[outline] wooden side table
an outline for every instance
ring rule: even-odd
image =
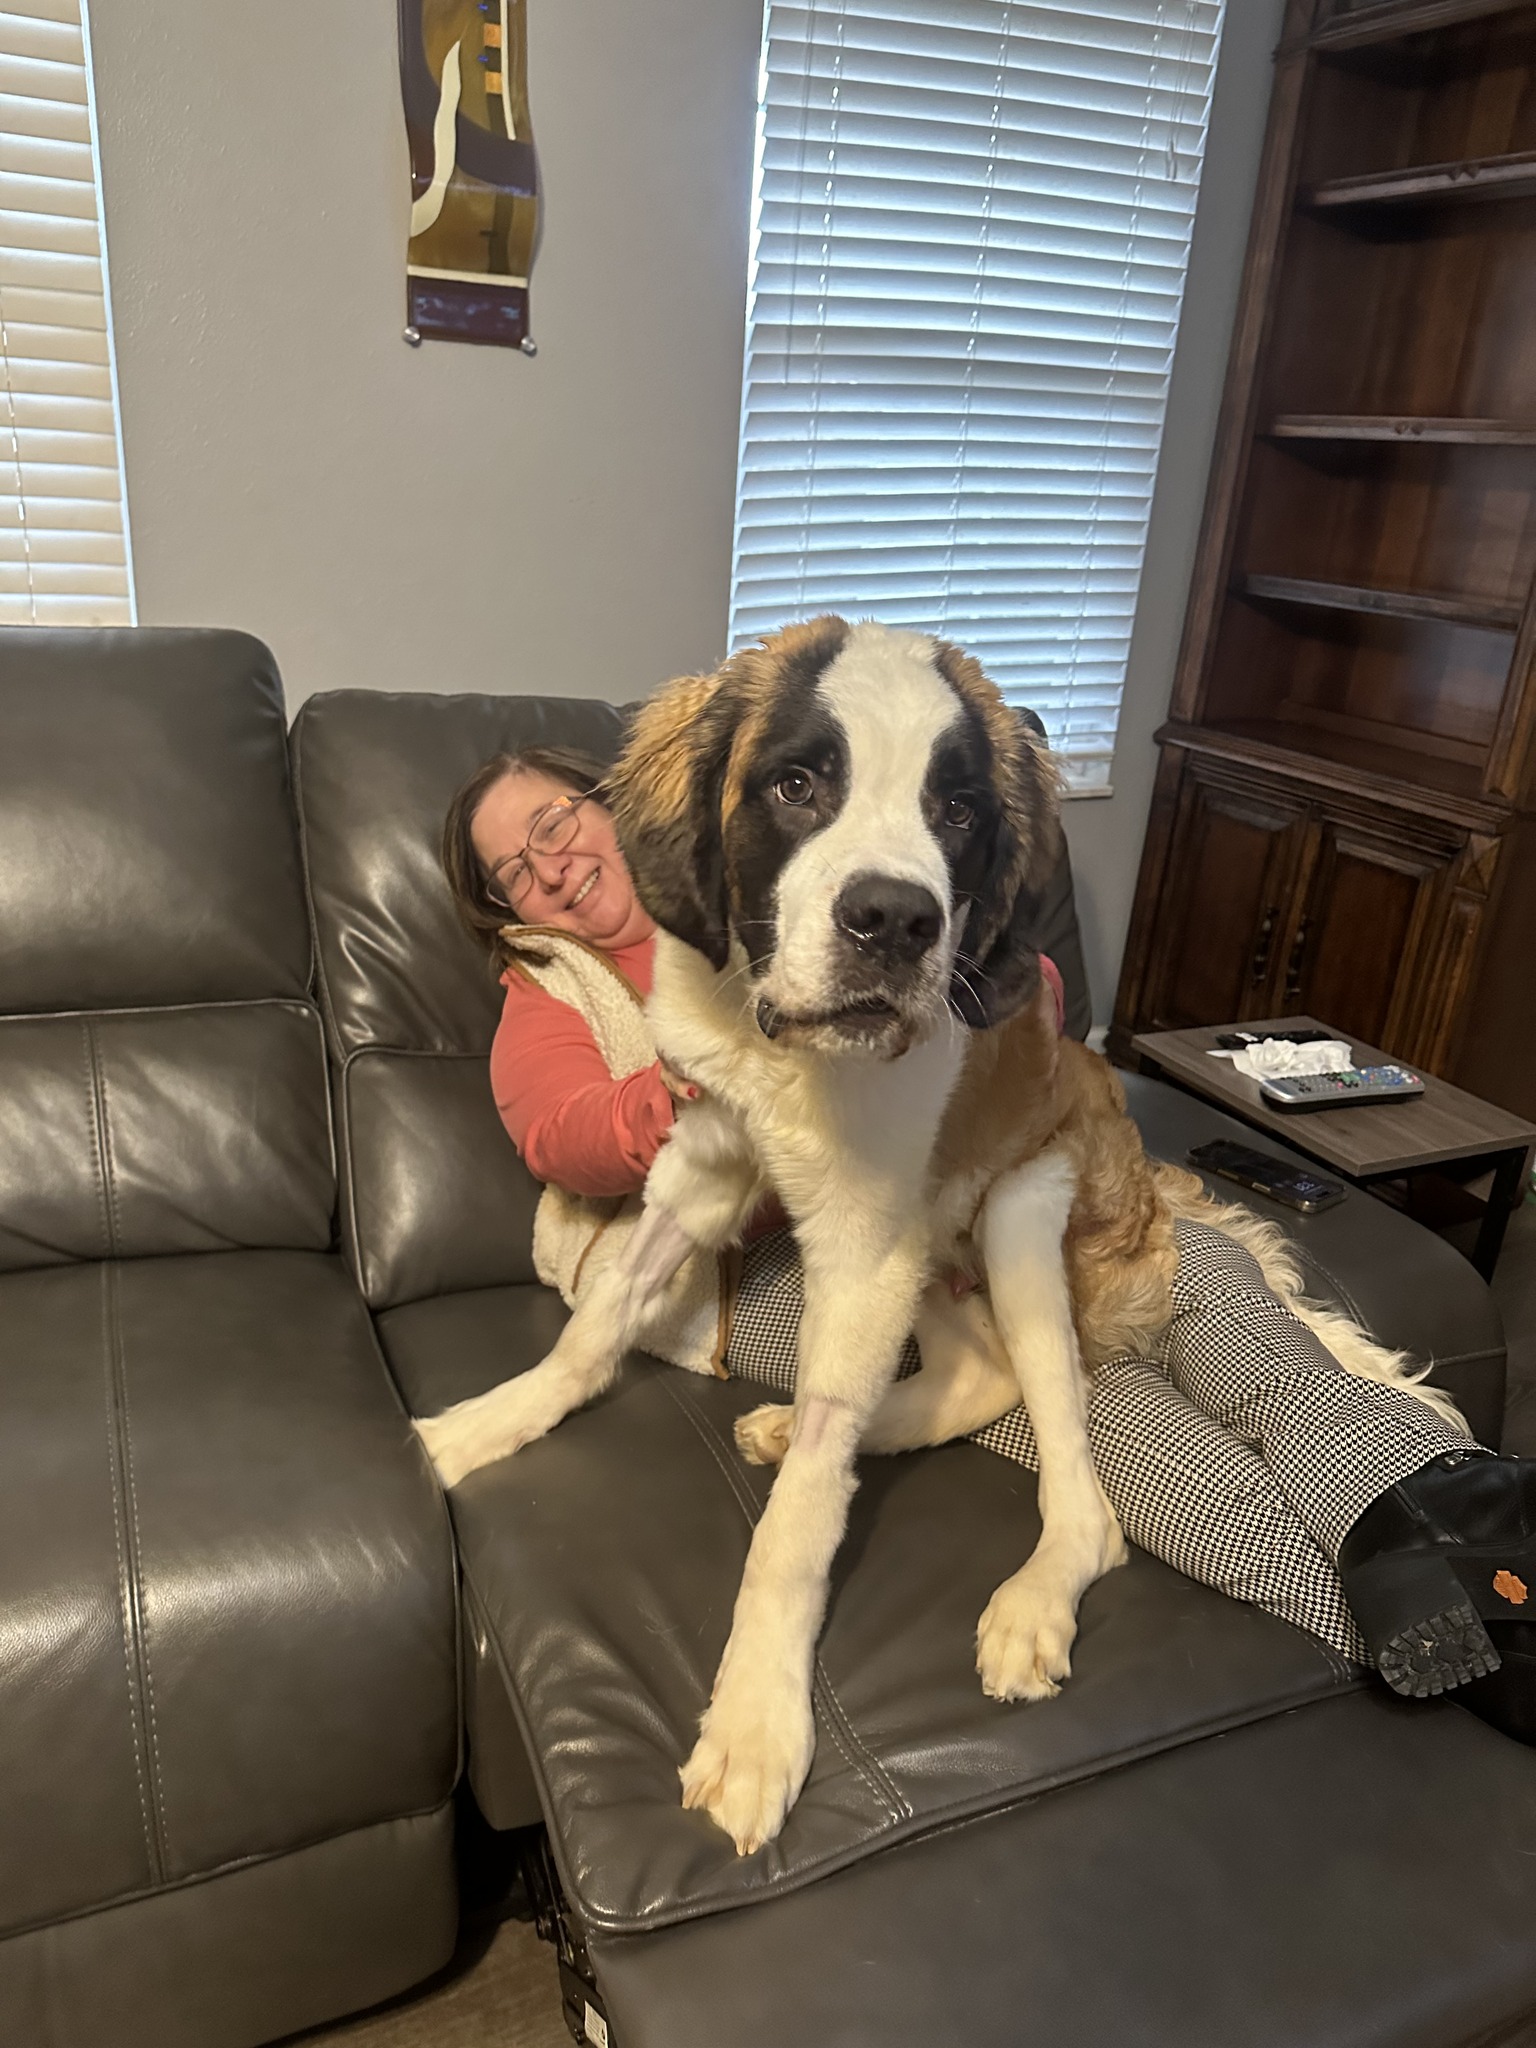
[[[1398,1103],[1296,1113],[1280,1112],[1262,1098],[1257,1082],[1238,1072],[1230,1060],[1210,1058],[1219,1033],[1239,1028],[1259,1036],[1304,1028],[1321,1030],[1352,1045],[1358,1067],[1391,1063],[1393,1057],[1307,1015],[1279,1019],[1137,1035],[1131,1045],[1143,1066],[1213,1103],[1363,1186],[1436,1166],[1455,1165],[1469,1178],[1491,1170],[1493,1177],[1471,1262],[1485,1279],[1492,1277],[1510,1215],[1520,1200],[1536,1126],[1423,1072],[1425,1095]]]

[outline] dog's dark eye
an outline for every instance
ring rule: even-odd
[[[774,786],[776,795],[784,803],[795,806],[803,806],[811,801],[814,794],[814,779],[807,770],[793,767],[780,776]]]
[[[956,795],[947,800],[944,813],[944,821],[946,825],[959,829],[969,829],[976,821],[977,812],[974,803],[965,796]]]

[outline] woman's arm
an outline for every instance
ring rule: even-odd
[[[494,1098],[508,1132],[534,1176],[584,1196],[613,1196],[638,1191],[673,1122],[674,1104],[657,1064],[617,1082],[611,1077],[588,1026],[572,1007],[514,976],[489,1061]]]

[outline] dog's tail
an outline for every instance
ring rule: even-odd
[[[1394,1386],[1414,1395],[1451,1427],[1472,1434],[1450,1394],[1426,1381],[1428,1367],[1415,1369],[1407,1354],[1380,1345],[1349,1315],[1306,1299],[1302,1271],[1294,1249],[1279,1226],[1238,1205],[1219,1202],[1207,1193],[1197,1176],[1161,1161],[1153,1167],[1160,1193],[1174,1217],[1199,1222],[1220,1232],[1250,1252],[1261,1269],[1266,1285],[1298,1320],[1308,1327],[1346,1370],[1359,1377]]]

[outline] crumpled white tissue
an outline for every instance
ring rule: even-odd
[[[1235,1051],[1218,1050],[1214,1056],[1231,1060],[1236,1070],[1254,1079],[1338,1072],[1353,1067],[1353,1047],[1341,1041],[1328,1040],[1299,1044],[1286,1040],[1269,1038]]]

